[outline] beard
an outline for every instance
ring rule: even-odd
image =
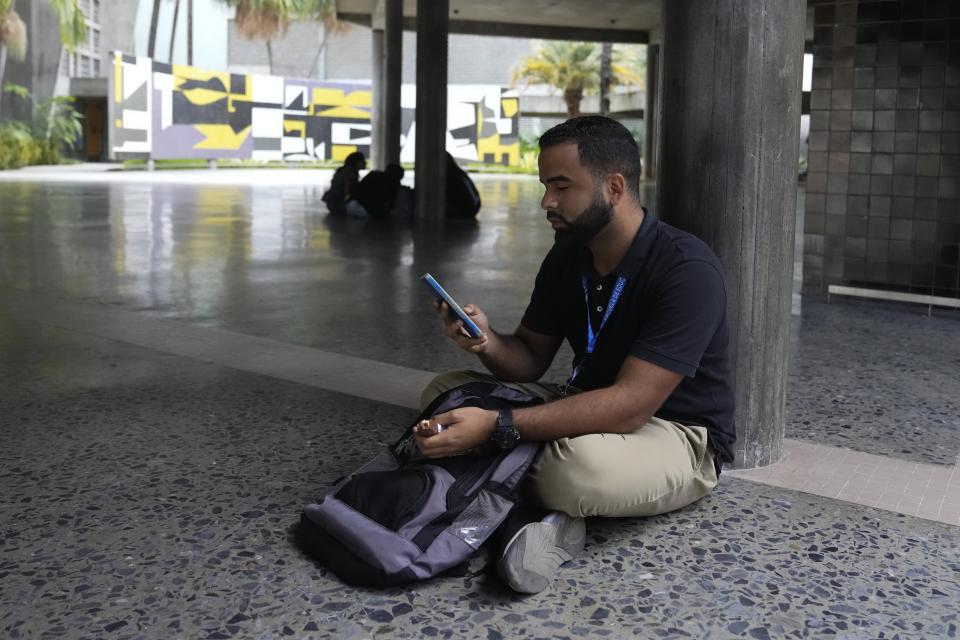
[[[557,230],[555,236],[556,241],[571,241],[583,245],[588,244],[612,219],[613,208],[611,204],[604,199],[599,193],[594,196],[594,200],[574,221],[568,221],[555,212],[548,212],[548,218],[554,218],[562,220],[566,225],[562,228]]]

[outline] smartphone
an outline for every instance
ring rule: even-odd
[[[421,276],[421,280],[434,294],[439,299],[445,302],[450,310],[451,314],[463,322],[464,328],[470,337],[475,338],[481,338],[484,334],[480,329],[468,316],[457,303],[429,273],[426,273]]]

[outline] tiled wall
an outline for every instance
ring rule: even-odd
[[[815,1],[814,5],[814,60],[804,246],[804,291],[823,292],[828,284],[847,284],[960,297],[960,27],[960,0],[882,0],[853,2]]]

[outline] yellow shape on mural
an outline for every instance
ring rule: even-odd
[[[225,92],[212,90],[204,88],[196,88],[186,90],[181,92],[190,103],[200,106],[205,106],[224,99],[229,95]]]
[[[518,111],[518,98],[506,98],[501,100],[502,116],[508,118],[512,118]]]
[[[299,132],[299,137],[304,138],[306,137],[306,121],[289,120],[285,120],[283,124],[285,133],[294,132]]]
[[[340,107],[337,107],[318,112],[314,115],[325,117],[338,118],[365,119],[369,120],[371,117],[369,111],[365,111],[354,107],[344,106]]]
[[[508,158],[508,165],[515,165],[519,164],[520,153],[519,142],[505,145],[501,144],[500,139],[500,134],[496,134],[483,138],[478,138],[477,146],[479,159],[483,163],[487,154],[492,154],[494,163],[501,163],[504,156]]]
[[[371,116],[369,110],[372,104],[372,92],[363,90],[355,91],[345,94],[344,89],[318,88],[313,89],[310,107],[311,115],[330,117],[337,117],[359,119],[370,119]],[[366,111],[359,107],[367,107]]]
[[[229,91],[230,87],[230,73],[204,70],[184,65],[172,65],[171,71],[175,90],[180,90],[186,99],[194,105],[205,106],[230,97]],[[206,87],[199,87],[183,90],[180,88],[189,81],[205,82],[212,79],[219,79],[223,89],[213,89]],[[228,103],[228,111],[232,105]]]
[[[116,103],[122,103],[123,99],[123,69],[122,54],[117,51],[114,55],[114,83],[115,87],[114,97]]]
[[[331,150],[331,159],[338,161],[344,161],[348,155],[358,150],[357,146],[353,145],[332,145]]]
[[[246,127],[239,132],[235,133],[230,125],[222,124],[195,124],[193,127],[206,137],[204,140],[194,145],[193,149],[207,149],[236,150],[240,148],[249,135],[250,131],[250,126]]]

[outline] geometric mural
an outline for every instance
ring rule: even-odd
[[[504,96],[506,90],[496,85],[448,85],[448,91],[446,148],[455,158],[491,164],[520,165],[520,155],[518,129],[519,125],[519,98]],[[401,103],[405,114],[409,109],[411,122],[415,109],[415,85],[404,85],[401,89]],[[401,161],[414,162],[413,135],[408,135],[411,144],[409,151],[404,144],[401,153]]]
[[[291,161],[322,159],[341,160],[356,150],[369,156],[372,94],[370,84],[307,80],[255,74],[238,74],[159,62],[149,58],[113,52],[113,70],[109,75],[110,158],[199,159],[240,158]],[[448,89],[448,124],[447,149],[458,159],[500,164],[519,164],[518,98],[505,96],[502,87],[486,85],[451,85]],[[401,92],[402,120],[401,161],[413,163],[415,132],[415,86],[403,85]]]

